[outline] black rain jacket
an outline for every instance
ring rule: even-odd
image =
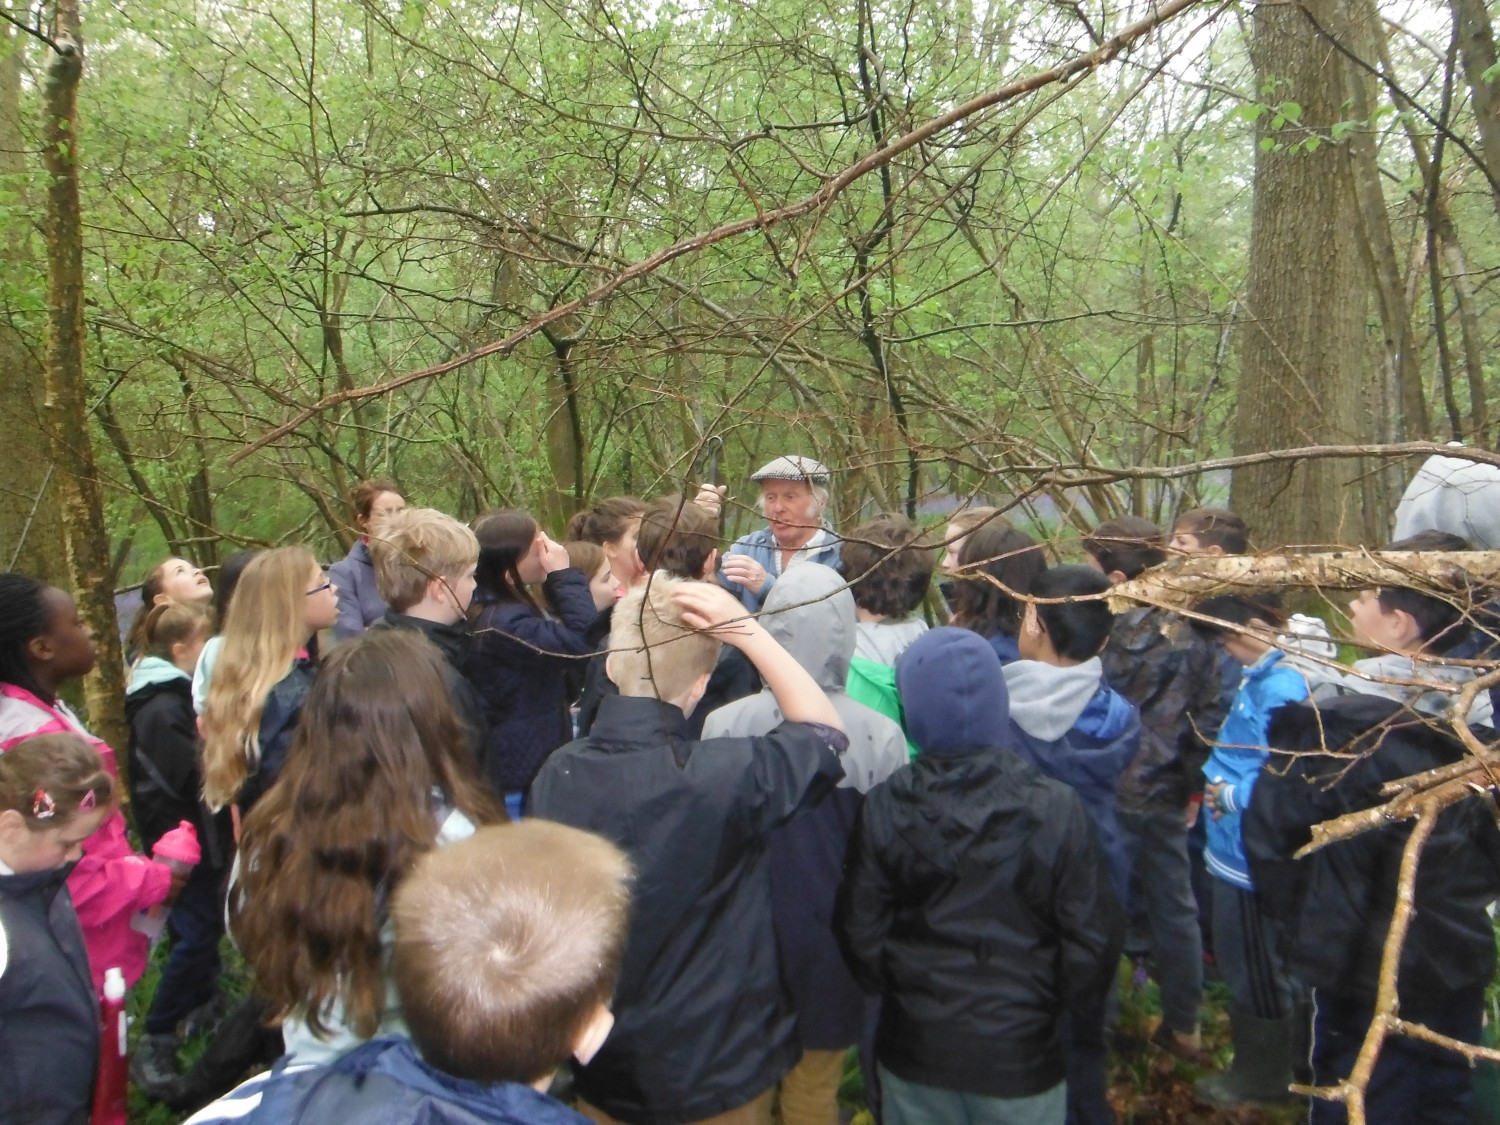
[[[793,1011],[779,979],[766,845],[772,830],[823,798],[843,776],[839,754],[847,743],[840,731],[786,721],[765,736],[692,740],[681,709],[651,698],[610,696],[603,699],[591,735],[561,748],[546,761],[531,787],[531,814],[598,833],[624,849],[636,868],[632,918],[614,1006],[615,1026],[598,1055],[576,1075],[581,1098],[630,1125],[683,1125],[741,1107],[778,1081],[798,1060]]]
[[[1402,853],[1415,821],[1391,821],[1297,859],[1293,854],[1310,840],[1312,825],[1383,803],[1385,782],[1458,761],[1465,752],[1450,728],[1380,696],[1352,695],[1283,706],[1273,713],[1268,740],[1274,750],[1298,752],[1297,758],[1273,753],[1255,787],[1242,829],[1257,894],[1265,908],[1287,927],[1290,967],[1310,986],[1353,997],[1374,997],[1382,952],[1394,907]],[[1495,938],[1485,907],[1500,894],[1500,834],[1490,800],[1474,795],[1444,810],[1423,852],[1415,886],[1415,909],[1400,963],[1398,989],[1402,1001],[1419,1005],[1431,995],[1485,987],[1495,971]]]
[[[1065,1009],[1093,1017],[1103,999],[1123,944],[1123,917],[1094,827],[1077,793],[1006,749],[984,748],[957,755],[921,755],[867,795],[851,850],[836,921],[851,966],[864,988],[883,997],[876,1049],[881,1064],[908,1081],[992,1097],[1012,1098],[1042,1093],[1064,1079],[1066,1062],[1058,1028]]]
[[[1216,735],[1226,715],[1221,649],[1189,627],[1185,620],[1153,607],[1140,607],[1118,615],[1102,656],[1107,684],[1137,706],[1142,726],[1140,748],[1120,778],[1119,805],[1128,811],[1184,811],[1190,797],[1203,789],[1203,766],[1209,754],[1209,743]]]

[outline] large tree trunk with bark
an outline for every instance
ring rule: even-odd
[[[58,0],[52,37],[55,47],[49,58],[43,87],[44,163],[48,179],[46,218],[48,329],[45,357],[45,413],[51,438],[58,494],[62,504],[68,580],[59,584],[71,587],[86,621],[93,627],[101,655],[97,667],[85,680],[85,698],[92,730],[111,744],[123,749],[126,737],[123,669],[101,492],[89,434],[84,354],[85,331],[82,225],[78,173],[77,97],[83,62],[78,0]]]
[[[1472,97],[1472,107],[1479,135],[1482,155],[1491,178],[1491,194],[1497,215],[1500,215],[1500,188],[1496,188],[1495,181],[1500,181],[1500,91],[1485,75],[1497,62],[1493,30],[1484,0],[1450,0],[1451,14],[1456,26],[1460,54]]]
[[[1363,54],[1372,29],[1353,22],[1350,0],[1309,0],[1305,6],[1262,3],[1255,10],[1251,52],[1259,88],[1269,102],[1301,107],[1277,127],[1277,116],[1267,112],[1259,118],[1246,309],[1241,335],[1241,370],[1233,439],[1236,454],[1313,443],[1369,442],[1380,437],[1379,365],[1365,323],[1371,277],[1364,261],[1350,145],[1330,140],[1333,125],[1348,118],[1345,102],[1350,83],[1363,81],[1338,46]],[[1255,465],[1235,472],[1231,504],[1250,524],[1257,546],[1378,541],[1386,522],[1361,461]]]
[[[0,570],[16,569],[35,576],[60,578],[64,569],[60,498],[54,486],[47,430],[42,418],[43,382],[40,361],[40,338],[30,338],[18,320],[12,298],[36,276],[30,225],[15,221],[0,233],[0,269],[8,280],[0,290],[0,414],[0,429],[7,437],[6,475],[0,486]],[[23,42],[12,25],[0,25],[0,192],[24,194],[27,148],[21,128],[20,107]],[[16,214],[27,214],[25,194],[14,200]]]

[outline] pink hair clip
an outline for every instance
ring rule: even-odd
[[[95,791],[90,788],[79,802],[78,812],[92,812],[97,806],[97,796]]]
[[[33,819],[42,820],[49,819],[55,816],[57,811],[55,801],[45,789],[38,789],[33,796],[32,815]]]

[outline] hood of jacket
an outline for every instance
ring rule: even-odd
[[[184,680],[191,684],[191,676],[179,669],[169,661],[155,656],[145,656],[132,667],[129,683],[126,690],[127,695],[137,693],[148,687],[171,682],[175,680]]]
[[[896,664],[896,680],[908,735],[922,754],[953,755],[986,747],[1005,746],[1009,714],[1007,685],[996,653],[986,640],[970,630],[949,626],[928,631],[907,648]]]
[[[844,691],[855,646],[856,620],[854,599],[842,577],[830,567],[807,561],[791,568],[777,580],[762,607],[761,622],[768,631],[826,691]]]
[[[1061,667],[1030,660],[1017,660],[1003,666],[1003,674],[1010,698],[1010,716],[1021,729],[1033,737],[1047,742],[1060,738],[1075,726],[1098,692],[1103,681],[1102,661],[1096,657],[1077,665]],[[1099,720],[1109,721],[1106,713]]]
[[[339,1101],[350,1109],[350,1119],[360,1119],[360,1095],[371,1078],[385,1078],[402,1090],[381,1092],[381,1082],[370,1085],[364,1100],[398,1098],[403,1103],[393,1116],[397,1119],[430,1122],[470,1120],[492,1122],[496,1125],[569,1125],[586,1121],[563,1104],[526,1085],[514,1082],[480,1083],[444,1074],[421,1059],[413,1043],[405,1037],[386,1037],[362,1044],[327,1067],[285,1072],[279,1080],[298,1090],[326,1083],[332,1075],[354,1080],[354,1088]],[[275,1116],[288,1105],[268,1091],[251,1120]],[[301,1116],[300,1109],[292,1121],[311,1122],[311,1118]],[[378,1106],[369,1103],[362,1108],[372,1113]]]

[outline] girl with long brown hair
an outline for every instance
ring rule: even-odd
[[[400,1033],[405,1029],[388,983],[387,958],[390,935],[386,912],[391,893],[422,853],[472,834],[477,826],[505,820],[469,763],[464,728],[450,705],[439,652],[423,637],[403,630],[369,631],[334,650],[313,686],[280,779],[245,820],[241,841],[239,882],[231,897],[231,930],[255,972],[258,990],[282,1025],[288,1054],[302,1061],[321,1061],[379,1034]]]
[[[224,621],[223,642],[216,661],[202,717],[204,798],[214,810],[237,802],[246,811],[276,778],[314,674],[314,663],[307,649],[312,637],[338,619],[337,590],[306,547],[291,546],[269,550],[255,557],[246,567]]]

